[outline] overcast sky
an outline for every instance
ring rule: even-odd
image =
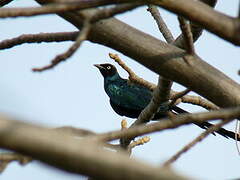
[[[66,125],[89,129],[96,132],[105,132],[118,129],[123,118],[114,113],[109,104],[109,100],[103,89],[103,78],[93,64],[106,62],[115,64],[119,70],[121,76],[126,78],[127,74],[108,57],[108,53],[118,53],[123,60],[140,76],[152,82],[157,82],[157,75],[142,66],[131,59],[126,57],[120,53],[100,45],[87,42],[66,62],[62,63],[52,70],[41,73],[32,73],[31,68],[46,65],[58,54],[64,52],[73,42],[28,44],[0,51],[0,69],[1,73],[0,80],[0,112],[13,116],[26,121],[52,127],[58,127]],[[177,172],[199,179],[205,179],[214,180],[240,178],[239,168],[240,160],[234,141],[223,137],[210,135],[207,139],[197,145],[187,153],[182,156],[173,166]],[[150,135],[152,140],[145,145],[134,149],[133,156],[141,159],[146,162],[159,165],[203,131],[192,125]],[[239,59],[239,49],[231,44],[209,33],[205,32],[196,44],[196,52],[200,57],[226,74],[236,81],[240,81],[237,72],[240,66]],[[32,33],[73,31],[77,29],[56,15],[45,15],[25,18],[14,18],[0,19],[0,40],[11,38],[19,35]],[[16,163],[12,163],[2,174],[0,178],[13,180],[18,179],[33,180],[31,179],[72,180],[79,179],[79,176],[61,172],[38,162],[33,162],[24,167],[20,166]],[[117,18],[160,39],[164,40],[148,11],[144,7],[122,15],[117,16]],[[221,0],[217,6],[218,10],[234,16],[237,14],[238,1],[234,0],[230,2]],[[175,37],[180,33],[176,16],[159,9]],[[34,1],[24,0],[11,2],[10,6],[38,6]],[[199,107],[183,105],[184,108],[191,112],[202,111]],[[231,123],[225,127],[234,131],[235,123]],[[182,86],[174,84],[174,90],[182,90]],[[128,118],[129,125],[134,121]]]

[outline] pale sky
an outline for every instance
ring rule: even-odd
[[[112,49],[96,44],[85,42],[75,55],[52,70],[41,73],[33,73],[30,68],[46,65],[58,54],[66,50],[73,42],[57,43],[26,44],[6,50],[1,50],[0,57],[0,68],[2,75],[0,79],[0,112],[12,115],[26,121],[52,127],[58,127],[66,125],[89,129],[96,132],[105,132],[118,129],[123,118],[114,113],[110,106],[108,98],[103,89],[103,78],[93,64],[106,62],[115,64],[121,75],[126,78],[127,74],[108,57],[108,53],[118,53],[123,60],[140,76],[152,82],[157,82],[157,75],[153,73],[131,59]],[[207,139],[197,145],[179,159],[173,166],[176,171],[197,179],[217,180],[239,178],[240,174],[239,170],[240,160],[234,141],[223,137],[210,135]],[[192,125],[149,135],[152,140],[145,145],[134,149],[133,156],[151,164],[160,165],[191,140],[204,131]],[[238,82],[239,78],[237,72],[240,66],[239,59],[239,49],[233,45],[209,33],[205,32],[196,44],[196,52],[200,57]],[[0,19],[0,40],[11,38],[23,34],[46,32],[53,32],[74,31],[76,28],[56,15],[45,15],[28,18],[14,18]],[[23,167],[13,162],[3,173],[0,178],[12,180],[21,179],[30,180],[34,179],[69,180],[79,179],[79,176],[61,172],[38,162],[33,162]],[[164,39],[159,32],[156,25],[148,11],[144,7],[116,17],[121,20],[162,40]],[[233,15],[237,15],[238,0],[230,1],[218,1],[217,10]],[[176,16],[159,9],[175,37],[180,33]],[[23,0],[12,2],[10,6],[36,6],[35,1]],[[188,105],[182,105],[185,109],[191,112],[202,111],[199,107]],[[225,127],[234,131],[235,123],[231,123]],[[174,90],[183,90],[181,86],[174,84]],[[130,125],[134,120],[126,118]]]

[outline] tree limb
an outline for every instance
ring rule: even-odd
[[[153,167],[133,159],[129,159],[129,157],[121,153],[116,153],[102,149],[102,147],[96,142],[75,139],[67,134],[61,134],[48,129],[18,121],[11,120],[4,117],[0,117],[0,147],[7,149],[12,150],[39,160],[43,162],[69,172],[81,174],[99,179],[120,179],[118,180],[127,179],[151,179],[155,180],[164,179],[186,179],[186,178],[178,175],[166,169]]]
[[[143,135],[157,131],[169,129],[176,128],[184,124],[197,123],[202,123],[209,120],[226,119],[235,119],[239,117],[240,117],[240,105],[239,107],[231,108],[224,109],[207,112],[201,113],[187,114],[183,114],[169,118],[162,119],[161,121],[155,123],[144,125],[135,126],[135,127],[127,129],[120,131],[115,131],[98,135],[97,137],[91,137],[93,138],[104,141],[109,141],[117,139],[122,138],[122,137],[131,139],[137,136]],[[230,138],[235,140],[235,133],[228,131],[230,136],[229,135]],[[240,140],[240,136],[238,134],[238,140]]]
[[[219,71],[202,60],[197,56],[189,56],[192,66],[190,67],[185,62],[182,57],[185,56],[184,51],[171,45],[167,44],[128,25],[123,23],[120,21],[113,18],[111,19],[105,20],[95,24],[91,30],[89,38],[92,42],[98,43],[112,48],[121,52],[127,56],[129,56],[153,71],[164,77],[175,81],[187,87],[213,102],[220,107],[226,107],[235,106],[240,104],[240,86],[235,82]],[[80,17],[79,19],[77,13],[65,13],[61,15],[67,20],[75,25],[76,27],[81,28],[82,24]],[[84,13],[92,13],[88,11]]]

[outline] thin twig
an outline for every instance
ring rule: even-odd
[[[78,10],[85,8],[83,5],[77,2],[67,2],[63,3],[59,3],[44,5],[40,7],[19,8],[1,8],[0,11],[0,18],[15,17],[21,17],[26,16],[24,17],[33,16],[47,14],[59,13],[64,12]]]
[[[113,6],[115,7],[110,8],[106,8],[98,10],[91,18],[91,22],[95,22],[101,19],[104,19],[114,16],[114,15],[124,13],[124,12],[132,10],[144,4],[143,1],[140,2],[126,3],[118,5]]]
[[[178,15],[179,24],[180,22],[180,27],[185,38],[186,46],[186,50],[188,54],[192,55],[196,54],[195,53],[193,42],[193,38],[191,29],[190,24],[186,22],[186,21],[183,17],[179,16]]]
[[[14,46],[26,43],[33,43],[50,42],[54,42],[71,41],[75,41],[78,36],[79,32],[75,31],[76,32],[67,32],[49,33],[31,34],[27,34],[19,36],[15,38],[5,40],[1,42],[0,43],[0,49],[5,49],[14,47]],[[90,18],[91,23],[93,23],[101,19],[105,19],[113,16],[133,9],[136,8],[142,4],[142,2],[135,2],[137,3],[115,5],[117,6],[110,8],[106,8],[99,10]]]
[[[78,36],[79,32],[80,31],[75,31],[73,32],[64,32],[48,33],[30,34],[24,34],[17,37],[11,39],[7,39],[0,42],[0,50],[5,49],[11,48],[17,45],[20,45],[26,43],[32,43],[51,42],[56,42],[71,41],[75,41]]]
[[[202,34],[203,30],[202,26],[199,25],[192,22],[190,22],[191,29],[193,37],[193,40],[194,42],[198,40],[198,39]],[[175,40],[172,44],[180,48],[185,49],[186,49],[186,45],[185,40],[183,33],[181,33]],[[199,0],[209,6],[214,8],[217,2],[217,0]]]
[[[66,52],[55,57],[51,62],[52,63],[48,65],[41,68],[33,68],[32,70],[35,72],[40,72],[51,69],[60,63],[64,61],[68,58],[72,56],[77,50],[80,46],[84,40],[86,40],[91,27],[91,25],[88,20],[86,21],[85,21],[84,25],[75,42]]]
[[[136,83],[144,86],[148,88],[152,91],[156,88],[156,85],[147,81],[142,78],[141,78],[134,73],[119,57],[117,54],[115,54],[109,53],[109,57],[119,64],[124,70],[126,70],[129,76],[129,80],[134,83]]]
[[[187,95],[186,95],[182,97],[181,100],[184,103],[189,103],[191,104],[200,106],[208,110],[216,110],[220,108],[214,104],[206,99],[203,98],[199,96]],[[172,94],[174,95],[175,93],[173,92]]]
[[[164,37],[165,39],[168,43],[172,43],[174,40],[174,38],[171,32],[168,28],[166,24],[162,18],[157,8],[157,6],[153,5],[149,5],[147,10],[149,11],[155,20],[157,24],[160,31]]]
[[[186,90],[177,93],[170,99],[172,100],[171,103],[169,105],[170,107],[174,105],[175,105],[176,101],[181,98],[187,94],[192,90],[189,89],[184,89]]]
[[[114,4],[117,2],[106,1],[94,0],[96,1],[90,0],[92,1],[71,1],[67,2],[67,1],[55,3],[44,5],[40,7],[19,8],[1,8],[0,11],[0,18],[15,17],[21,17],[26,16],[24,17],[40,15],[66,12],[71,11],[75,11],[83,9],[91,8],[109,4]],[[136,2],[129,4],[128,2],[128,5],[120,5],[118,6],[122,6],[122,10],[118,9],[114,10],[116,11],[125,12],[125,11],[133,9],[144,4],[144,2]],[[0,1],[0,5],[4,5],[9,2],[10,1],[6,1],[6,3],[5,2],[1,3]],[[123,10],[123,6],[125,6],[125,10]]]
[[[185,146],[179,151],[163,164],[163,166],[168,166],[172,163],[176,161],[181,155],[189,150],[195,145],[199,142],[203,140],[205,138],[210,134],[215,131],[216,131],[222,127],[224,125],[232,121],[234,119],[226,119],[217,124],[212,126],[202,133],[188,144]]]

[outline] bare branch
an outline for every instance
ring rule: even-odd
[[[110,8],[106,8],[98,10],[91,18],[91,22],[95,22],[101,19],[105,19],[124,12],[132,10],[144,4],[142,3],[144,2],[134,2],[132,3],[127,3],[114,6],[116,7]]]
[[[202,26],[199,26],[199,25],[192,22],[190,22],[191,29],[193,37],[193,38],[194,43],[202,34],[203,30]],[[173,44],[178,47],[184,49],[186,49],[185,39],[183,34],[180,34],[175,40]],[[211,7],[215,7],[215,6],[217,2],[217,0],[199,0],[202,2]]]
[[[133,138],[137,136],[143,135],[154,132],[163,130],[168,129],[176,128],[184,124],[197,123],[202,123],[209,120],[226,119],[235,119],[239,117],[240,115],[240,107],[237,107],[233,108],[229,108],[207,112],[191,114],[180,114],[180,115],[169,118],[163,119],[159,122],[148,124],[141,125],[126,129],[127,130],[109,132],[109,133],[100,134],[96,137],[92,137],[104,141],[109,141],[117,139],[124,137],[124,138],[129,139]],[[235,139],[235,133],[232,132],[224,129],[225,133],[227,133],[229,138],[234,139]],[[238,141],[240,140],[240,136],[238,134]]]
[[[192,141],[190,143],[185,146],[179,151],[163,164],[163,166],[168,166],[172,163],[176,161],[182,154],[187,152],[189,150],[195,145],[199,142],[201,141],[209,135],[215,131],[219,129],[224,125],[232,121],[234,119],[226,119],[217,124],[212,126],[212,127],[209,128],[205,131]]]
[[[180,99],[191,91],[190,89],[186,89],[183,91],[179,92],[175,94],[174,93],[174,97],[173,95],[171,99],[172,100],[170,104],[168,105],[171,106],[175,105],[176,101]]]
[[[50,42],[54,42],[71,41],[75,41],[78,36],[79,32],[77,31],[73,31],[75,32],[66,32],[48,33],[30,34],[24,34],[15,38],[4,40],[0,42],[0,50],[5,49],[11,48],[17,45],[20,45],[26,43],[33,43]]]
[[[26,16],[24,17],[39,15],[57,13],[69,11],[79,10],[85,7],[77,2],[69,2],[67,3],[61,3],[45,5],[41,7],[37,7],[21,8],[1,8],[0,11],[0,18],[15,17],[19,17]]]
[[[181,101],[184,103],[189,103],[194,105],[198,105],[208,110],[216,110],[220,108],[211,102],[207,100],[202,98],[199,96],[186,95],[182,97],[181,96]]]
[[[14,46],[26,43],[33,43],[48,42],[52,42],[71,41],[75,41],[78,36],[79,32],[75,31],[76,32],[66,32],[50,33],[30,34],[22,35],[18,37],[11,39],[3,40],[5,41],[0,42],[0,49],[5,49],[14,47]],[[138,2],[137,3],[116,5],[115,7],[111,8],[106,8],[99,10],[90,18],[92,23],[93,23],[101,19],[105,19],[113,16],[133,9],[136,8],[142,4]]]
[[[88,34],[90,30],[91,25],[90,24],[87,20],[85,23],[85,24],[82,29],[77,38],[75,42],[66,52],[55,57],[51,62],[52,63],[48,65],[41,68],[33,68],[32,70],[35,72],[40,72],[54,68],[55,66],[64,61],[68,58],[72,56],[77,50],[79,48],[83,41],[87,39]]]
[[[184,37],[186,46],[186,50],[188,54],[192,55],[196,54],[195,53],[193,42],[193,36],[191,30],[190,24],[186,22],[186,21],[183,17],[179,16],[178,15],[179,24],[180,22],[180,27],[182,31],[182,33]]]
[[[142,78],[141,78],[134,73],[119,57],[117,54],[115,54],[109,53],[109,57],[111,58],[116,62],[125,70],[126,70],[129,76],[129,80],[133,82],[134,83],[140,84],[148,88],[153,91],[156,87],[156,85],[147,81]]]
[[[154,0],[150,0],[149,3],[152,3],[168,10],[186,18],[187,19],[200,25],[207,29],[209,31],[230,42],[231,42],[236,45],[240,45],[240,37],[239,32],[240,22],[237,18],[233,18],[216,11],[215,11],[211,8],[205,4],[199,1],[189,0],[180,0],[176,1],[174,0],[162,1]],[[211,23],[209,23],[209,20],[211,20]]]
[[[165,39],[168,43],[172,43],[174,40],[174,38],[171,32],[168,28],[166,24],[162,18],[156,6],[152,5],[149,5],[148,8],[148,10],[151,14],[155,20],[161,33],[162,33]]]
[[[115,153],[104,149],[98,143],[89,141],[81,140],[72,137],[67,134],[60,134],[47,128],[43,128],[38,126],[32,125],[18,121],[11,120],[1,117],[0,120],[0,147],[18,152],[32,157],[43,162],[69,172],[81,174],[99,179],[133,179],[131,180],[140,179],[151,179],[155,180],[162,179],[185,179],[185,177],[180,176],[166,169],[153,167],[133,159],[129,159],[129,157],[122,153]],[[9,135],[8,131],[11,131],[11,135]]]
[[[0,18],[14,17],[18,17],[27,16],[25,17],[31,16],[47,14],[58,13],[73,11],[84,9],[101,6],[102,5],[114,4],[114,2],[107,0],[98,0],[84,1],[76,0],[68,1],[62,0],[64,1],[51,2],[53,3],[49,4],[39,7],[19,8],[1,8],[0,11]],[[135,4],[135,7],[131,8],[135,8],[143,4],[143,2],[140,2],[136,3],[132,3]],[[6,4],[10,2],[9,0],[5,0],[7,1],[0,2],[0,6]],[[125,0],[121,0],[121,3],[128,2]],[[138,5],[136,6],[137,3]]]

